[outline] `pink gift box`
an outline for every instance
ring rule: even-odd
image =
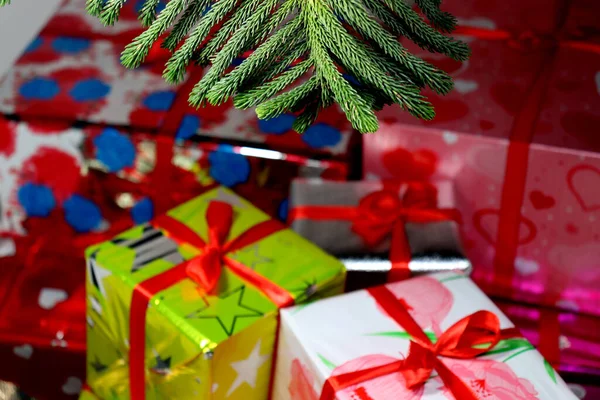
[[[596,222],[600,217],[600,142],[597,134],[600,123],[600,47],[593,44],[539,40],[519,41],[498,37],[497,41],[469,38],[473,51],[472,59],[462,67],[446,60],[433,60],[450,72],[456,80],[456,90],[444,99],[431,94],[432,102],[437,106],[438,117],[432,122],[421,122],[394,108],[387,108],[380,113],[382,124],[379,132],[364,137],[364,170],[367,178],[431,179],[449,178],[455,181],[468,255],[474,266],[474,279],[489,293],[586,312],[600,313],[600,228]]]
[[[13,68],[0,81],[0,112],[29,117],[59,119],[72,121],[77,120],[104,124],[127,125],[138,128],[156,129],[161,125],[175,98],[176,87],[167,84],[162,77],[163,62],[150,63],[131,71],[121,65],[120,56],[123,46],[108,40],[95,40],[63,36],[39,36],[29,46]]]

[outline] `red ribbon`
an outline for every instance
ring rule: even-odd
[[[298,206],[291,209],[289,217],[290,222],[299,219],[326,220],[344,220],[352,222],[352,231],[361,237],[367,246],[372,248],[383,242],[387,237],[391,237],[390,256],[392,267],[388,275],[389,281],[398,281],[410,277],[410,270],[408,264],[411,258],[411,251],[404,227],[404,223],[430,223],[451,220],[460,220],[456,209],[436,209],[437,203],[437,193],[435,187],[427,183],[408,183],[406,190],[401,199],[398,194],[400,184],[387,182],[382,190],[368,194],[361,199],[358,206]]]
[[[455,32],[483,39],[504,40],[512,47],[528,52],[537,50],[547,52],[541,62],[537,76],[524,102],[524,106],[515,119],[510,136],[505,169],[505,174],[500,203],[498,227],[495,248],[494,269],[495,285],[502,290],[504,296],[512,296],[505,291],[512,291],[515,272],[514,266],[519,244],[519,231],[522,218],[521,209],[524,202],[529,155],[529,149],[553,71],[556,53],[562,47],[577,49],[600,54],[600,44],[568,40],[561,40],[554,35],[540,35],[530,32],[526,32],[516,36],[507,31],[497,30],[491,30],[469,27],[461,27]]]
[[[325,383],[321,393],[320,400],[333,400],[337,392],[354,385],[373,379],[393,373],[400,372],[405,379],[407,388],[412,389],[424,384],[435,370],[446,386],[453,394],[455,398],[462,400],[478,400],[478,398],[464,382],[445,365],[439,356],[457,359],[472,359],[492,349],[500,340],[515,337],[521,336],[516,328],[500,329],[500,323],[496,315],[488,311],[478,311],[458,321],[444,332],[434,345],[408,311],[403,302],[399,301],[391,291],[384,286],[368,289],[369,293],[394,321],[412,337],[407,358],[379,366],[330,377]],[[476,348],[474,346],[486,344]]]
[[[159,292],[168,288],[187,278],[193,279],[206,293],[213,291],[219,279],[224,264],[239,277],[258,289],[280,308],[292,305],[294,300],[290,293],[236,260],[226,256],[227,253],[241,249],[285,228],[282,224],[274,220],[268,220],[253,226],[232,240],[227,241],[234,218],[233,209],[227,202],[211,201],[208,207],[206,215],[208,227],[208,242],[201,238],[197,233],[181,222],[166,215],[159,217],[153,222],[154,226],[163,230],[171,238],[179,243],[191,245],[201,251],[201,254],[186,261],[166,271],[136,285],[133,291],[130,314],[130,341],[129,360],[130,392],[132,400],[145,400],[145,325],[146,313],[150,299]]]

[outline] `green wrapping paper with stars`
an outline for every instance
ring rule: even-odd
[[[87,252],[87,355],[88,383],[91,392],[103,399],[129,399],[141,387],[146,399],[171,398],[202,399],[267,399],[277,325],[278,303],[269,291],[286,294],[293,303],[298,304],[341,293],[345,277],[344,267],[338,261],[285,227],[265,232],[262,238],[255,234],[269,223],[269,217],[226,188],[217,187],[166,213],[169,224],[152,223],[132,228],[112,240],[90,248]],[[208,288],[189,276],[189,266],[205,265],[197,260],[220,266],[213,288]],[[223,209],[223,204],[233,210],[226,235],[217,247],[212,226],[228,216],[213,211]],[[177,232],[184,232],[199,239],[188,241]],[[176,276],[178,271],[184,271],[184,275]]]

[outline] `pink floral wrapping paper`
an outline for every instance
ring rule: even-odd
[[[467,253],[474,266],[474,278],[488,293],[549,305],[555,305],[576,311],[600,313],[600,229],[596,222],[600,217],[600,143],[595,132],[600,121],[600,52],[560,45],[550,63],[544,60],[551,50],[541,47],[527,50],[525,41],[485,40],[469,38],[474,53],[471,60],[462,66],[447,60],[431,60],[451,72],[456,81],[456,90],[444,98],[433,95],[432,100],[438,109],[438,117],[432,122],[416,121],[393,107],[383,110],[380,115],[383,122],[378,133],[364,137],[364,173],[369,180],[390,178],[424,180],[444,178],[455,181],[458,205],[463,217],[463,233]],[[546,89],[525,164],[514,169],[526,179],[519,226],[519,236],[514,268],[494,269],[502,197],[510,135],[526,97],[540,71],[548,73]],[[502,278],[512,279],[512,285],[500,284]],[[520,186],[515,181],[509,187]]]
[[[0,81],[0,113],[15,114],[28,118],[46,118],[54,120],[81,121],[97,123],[132,126],[138,128],[156,129],[161,125],[174,100],[177,87],[167,84],[162,77],[163,62],[148,63],[135,70],[128,70],[120,64],[120,54],[124,45],[108,40],[83,38],[75,36],[41,35],[32,42],[13,67]]]
[[[318,400],[324,382],[329,376],[384,364],[404,358],[408,351],[409,339],[393,320],[384,313],[366,291],[359,291],[282,311],[274,390],[275,398],[283,400]],[[522,339],[510,339],[496,347],[504,350],[469,360],[443,359],[444,363],[467,384],[480,399],[532,400],[539,399],[576,399],[563,381],[528,342]],[[406,304],[411,315],[430,337],[436,336],[460,319],[478,310],[489,310],[498,316],[502,328],[513,327],[510,321],[467,277],[450,273],[440,273],[386,285],[389,290]],[[406,400],[433,399],[455,399],[438,378],[433,376],[424,386],[411,390],[407,389],[401,373],[393,373],[388,375],[358,384],[338,392],[337,400],[367,399],[372,400],[402,399]]]

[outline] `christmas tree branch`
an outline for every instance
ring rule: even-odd
[[[141,0],[138,18],[146,29],[124,49],[121,59],[125,67],[136,68],[144,61],[153,45],[164,37],[161,45],[172,52],[163,72],[164,79],[173,84],[185,80],[187,68],[194,62],[209,69],[191,91],[189,101],[191,105],[220,104],[231,98],[237,108],[255,107],[259,118],[270,118],[286,113],[297,113],[293,128],[302,133],[316,120],[320,111],[334,103],[338,104],[354,128],[362,132],[373,132],[379,128],[374,111],[388,104],[397,104],[418,118],[433,119],[435,110],[420,92],[427,87],[440,94],[448,93],[454,85],[449,75],[408,51],[401,41],[409,40],[428,51],[444,54],[458,61],[466,60],[470,56],[469,46],[446,35],[456,28],[456,19],[450,14],[441,10],[441,0],[415,0],[416,7],[411,7],[403,0],[169,0],[163,10],[156,14],[161,0]],[[127,0],[86,0],[87,12],[98,17],[107,25],[114,24]],[[233,67],[234,60],[250,53],[239,65]],[[0,5],[10,4],[10,0],[0,0]]]

